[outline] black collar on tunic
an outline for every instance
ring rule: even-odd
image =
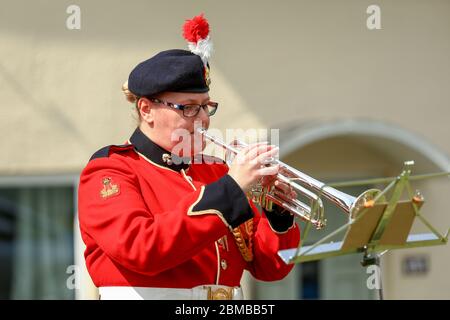
[[[130,141],[134,146],[137,151],[143,155],[156,164],[176,171],[180,171],[189,167],[190,158],[182,158],[172,154],[168,151],[158,145],[148,138],[138,127],[131,136]]]

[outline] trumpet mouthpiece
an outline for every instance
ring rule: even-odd
[[[197,127],[197,132],[201,134],[202,134],[207,131],[205,130],[207,129],[200,127],[199,127],[198,129]]]

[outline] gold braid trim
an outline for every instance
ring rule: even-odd
[[[253,218],[252,218],[232,230],[237,246],[243,258],[247,262],[251,262],[253,259],[252,239],[253,233]]]

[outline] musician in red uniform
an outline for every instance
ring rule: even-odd
[[[263,144],[253,144],[243,149],[235,158],[229,167],[224,163],[201,154],[205,143],[194,143],[195,138],[202,139],[194,129],[196,123],[207,129],[218,104],[209,100],[209,69],[208,56],[183,50],[166,50],[137,65],[130,74],[125,89],[128,100],[136,103],[140,124],[125,144],[104,147],[94,154],[81,174],[79,189],[79,218],[82,238],[86,245],[85,257],[88,270],[94,283],[99,289],[101,299],[242,299],[240,281],[244,270],[248,270],[258,280],[272,281],[284,278],[293,267],[284,263],[277,255],[278,250],[296,247],[299,241],[299,230],[291,214],[274,205],[272,211],[257,209],[245,194],[263,177],[273,177],[279,170],[277,165],[263,166],[264,161],[276,155],[277,148]],[[173,141],[172,136],[176,130],[184,130],[191,139]],[[188,21],[197,25],[208,22],[200,16]],[[194,45],[201,46],[201,41],[209,41],[209,37],[199,37]],[[180,149],[179,144],[186,144]]]

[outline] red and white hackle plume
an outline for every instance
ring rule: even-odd
[[[206,65],[212,54],[213,49],[213,45],[209,35],[209,24],[207,20],[203,17],[203,14],[199,14],[201,15],[196,16],[190,20],[186,20],[185,24],[183,26],[183,36],[188,42],[188,46],[191,52],[195,54],[200,56],[206,67]]]

